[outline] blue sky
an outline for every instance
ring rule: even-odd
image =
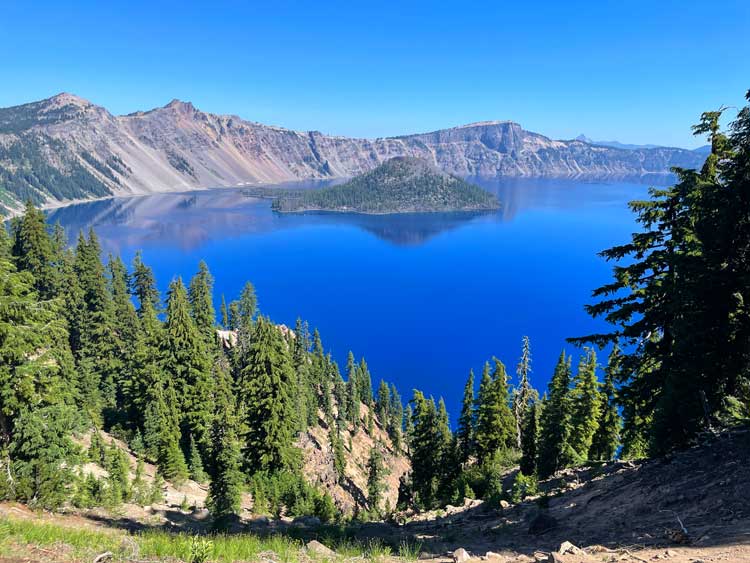
[[[237,114],[249,120],[345,135],[373,137],[425,131],[481,120],[510,119],[554,138],[571,138],[583,132],[592,139],[688,146],[704,144],[688,131],[701,111],[722,105],[741,105],[750,80],[750,4],[747,0],[705,1],[609,1],[371,2],[168,2],[132,0],[125,2],[64,2],[4,0],[0,17],[0,106],[10,106],[68,90],[120,114],[166,104],[172,98],[189,100],[205,111]]]

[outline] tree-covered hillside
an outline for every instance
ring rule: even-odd
[[[252,493],[254,512],[276,516],[317,514],[321,521],[344,517],[329,496],[305,478],[298,438],[313,425],[327,428],[328,454],[338,479],[343,480],[352,445],[343,441],[360,424],[373,439],[375,427],[410,458],[411,470],[401,478],[397,507],[384,501],[382,487],[390,469],[383,461],[384,447],[374,439],[362,465],[368,480],[353,516],[363,519],[383,517],[398,507],[428,509],[474,497],[491,501],[520,501],[537,490],[537,482],[567,467],[598,461],[659,455],[690,445],[703,435],[750,419],[750,171],[750,106],[742,108],[727,135],[719,129],[720,112],[706,112],[694,132],[708,135],[713,150],[701,170],[677,170],[680,181],[669,189],[652,191],[650,200],[631,203],[643,228],[630,241],[602,253],[615,262],[613,282],[594,291],[601,300],[588,310],[612,323],[612,331],[573,339],[574,343],[607,346],[607,364],[602,371],[594,348],[584,348],[576,359],[563,350],[543,396],[531,386],[532,346],[524,337],[513,376],[497,357],[485,363],[478,384],[472,372],[465,386],[458,427],[453,432],[444,403],[416,389],[405,408],[395,387],[382,382],[375,391],[366,361],[350,354],[343,375],[316,333],[300,320],[292,331],[259,314],[255,292],[249,282],[238,299],[221,307],[221,324],[216,321],[211,274],[203,262],[187,285],[178,277],[170,283],[164,304],[150,268],[137,256],[129,270],[116,255],[103,262],[95,232],[80,235],[75,249],[66,248],[64,232],[49,225],[31,202],[0,236],[0,497],[43,507],[115,505],[139,499],[116,447],[82,449],[74,437],[102,427],[128,444],[132,453],[157,465],[159,478],[178,483],[188,477],[210,482],[207,506],[218,526],[236,517],[242,492]],[[107,476],[95,477],[83,470],[85,460],[104,464]],[[419,168],[421,164],[397,161],[391,167]],[[511,484],[504,478],[518,466]]]
[[[44,215],[29,202],[23,216],[12,220],[10,235],[0,230],[0,496],[45,508],[111,506],[126,502],[153,502],[153,495],[138,495],[125,455],[115,444],[100,444],[97,429],[103,429],[127,444],[130,455],[157,465],[159,478],[178,485],[188,479],[210,483],[207,505],[218,524],[239,511],[241,492],[251,492],[256,513],[316,516],[329,521],[339,514],[330,496],[303,476],[304,462],[297,438],[323,420],[338,479],[344,484],[352,442],[343,441],[363,424],[377,454],[403,450],[401,401],[394,386],[386,386],[375,395],[367,363],[351,355],[345,381],[315,330],[312,334],[300,319],[292,331],[259,314],[253,285],[248,282],[239,298],[227,305],[222,298],[221,324],[217,324],[211,273],[203,262],[187,285],[178,277],[171,282],[164,303],[150,268],[137,255],[130,270],[114,255],[103,264],[96,234],[80,235],[75,249],[66,248],[64,232],[45,223]],[[363,498],[357,510],[375,515],[383,508],[377,499]],[[100,465],[107,473],[101,478],[85,469],[86,462]],[[91,435],[91,448],[84,450],[76,436]]]
[[[499,208],[499,202],[495,196],[476,186],[439,170],[419,158],[397,157],[389,160],[372,170],[356,177],[343,184],[316,190],[288,191],[275,199],[273,205],[274,209],[281,212],[290,212],[312,210],[340,211],[377,214],[394,213],[437,212],[490,210]]]

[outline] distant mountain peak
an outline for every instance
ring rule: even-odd
[[[182,112],[187,113],[194,113],[196,110],[193,104],[190,102],[183,101],[176,98],[171,100],[171,101],[163,107],[166,109],[171,109]]]
[[[311,179],[351,177],[368,172],[393,156],[419,157],[425,161],[395,160],[390,166],[401,164],[403,174],[435,168],[460,177],[635,177],[668,174],[671,167],[700,168],[705,158],[705,150],[695,152],[676,148],[606,148],[600,141],[590,145],[579,141],[553,140],[511,121],[484,121],[423,133],[376,139],[358,139],[298,131],[255,123],[230,115],[216,115],[200,111],[189,102],[175,99],[160,107],[123,116],[114,116],[103,107],[64,91],[48,99],[0,109],[0,174],[11,179],[0,183],[0,208],[17,208],[31,193],[36,203],[119,194],[129,194],[188,189],[207,186],[241,186],[251,183],[269,183]],[[47,167],[43,175],[35,174],[41,164]]]
[[[81,107],[87,107],[93,105],[91,102],[77,95],[66,92],[61,92],[43,101],[49,104],[57,105],[58,107],[71,105]]]
[[[580,134],[573,140],[578,141],[590,144],[594,144],[594,141],[593,141],[585,135],[584,134]]]

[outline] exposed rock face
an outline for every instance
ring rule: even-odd
[[[325,135],[317,131],[301,132],[246,121],[236,116],[210,114],[199,111],[192,104],[175,100],[158,109],[118,117],[77,96],[61,94],[46,100],[0,110],[0,204],[8,207],[30,197],[38,202],[86,198],[112,194],[148,193],[197,188],[355,176],[395,156],[414,156],[432,163],[447,172],[461,176],[481,176],[618,177],[668,173],[671,166],[698,167],[705,156],[693,151],[671,148],[627,150],[590,144],[581,140],[557,141],[522,129],[519,124],[508,121],[483,122],[428,133],[370,140]]]
[[[410,463],[405,453],[395,449],[388,435],[376,419],[372,437],[367,431],[368,406],[364,404],[360,404],[360,421],[358,425],[349,425],[340,433],[344,446],[346,463],[344,483],[338,480],[335,468],[333,455],[323,413],[319,413],[319,423],[300,437],[298,444],[303,452],[304,473],[312,483],[330,494],[338,507],[348,514],[353,514],[356,505],[361,509],[367,507],[367,465],[372,447],[379,443],[382,447],[384,466],[389,470],[384,479],[383,505],[379,508],[389,507],[396,508],[400,478],[410,470]]]

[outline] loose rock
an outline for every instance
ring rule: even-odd
[[[452,555],[454,563],[464,563],[471,558],[468,552],[463,548],[459,548],[453,552]]]
[[[316,540],[312,540],[306,544],[306,548],[308,552],[313,553],[320,556],[327,557],[336,557],[336,552]]]
[[[573,554],[577,554],[581,552],[581,550],[569,541],[565,541],[559,546],[558,552],[563,555],[567,553]]]

